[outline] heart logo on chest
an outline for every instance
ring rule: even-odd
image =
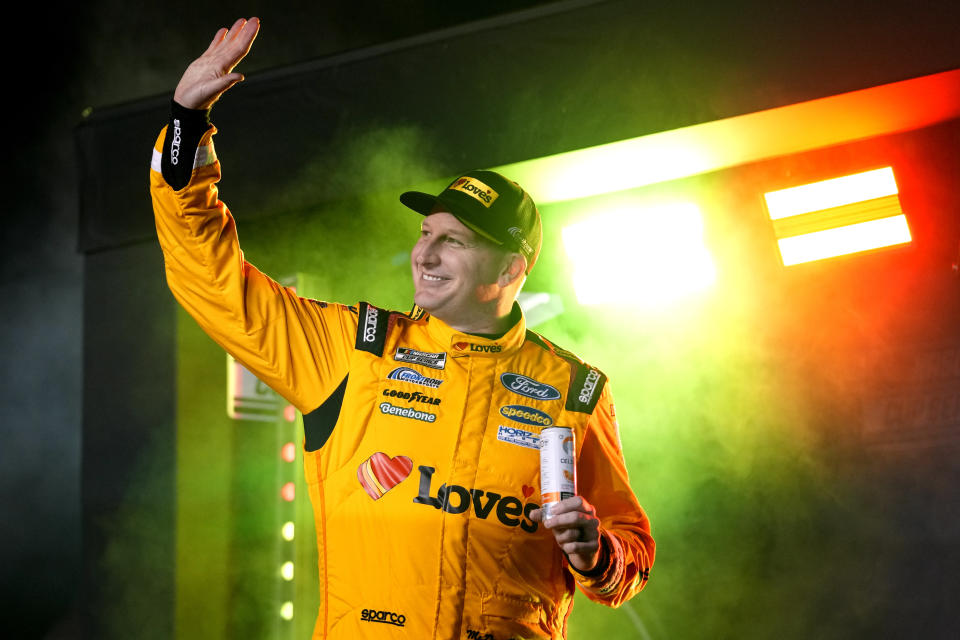
[[[397,456],[392,458],[383,452],[376,452],[357,467],[357,477],[361,485],[369,496],[375,501],[409,476],[411,472],[413,463],[409,457],[403,456]]]

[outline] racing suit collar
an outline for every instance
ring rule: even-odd
[[[489,356],[497,357],[511,354],[520,349],[526,339],[526,329],[525,318],[519,306],[515,301],[513,313],[518,319],[514,325],[502,336],[496,339],[491,339],[459,331],[435,317],[429,315],[427,328],[429,336],[440,345],[454,357],[465,356]]]

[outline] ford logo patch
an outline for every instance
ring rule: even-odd
[[[503,373],[500,377],[501,382],[505,388],[519,395],[538,400],[553,400],[561,398],[561,394],[556,388],[552,386],[515,373]]]

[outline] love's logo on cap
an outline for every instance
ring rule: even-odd
[[[469,195],[482,203],[488,209],[499,196],[499,194],[483,182],[471,177],[465,176],[458,179],[448,187],[449,190],[460,191]]]
[[[376,452],[357,467],[357,477],[362,487],[373,500],[377,500],[394,487],[408,477],[412,469],[412,460],[405,456],[397,456],[392,458],[383,452]]]

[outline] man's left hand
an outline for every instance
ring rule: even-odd
[[[600,522],[596,515],[596,509],[581,496],[575,496],[556,503],[551,510],[552,516],[544,521],[543,516],[543,508],[530,512],[530,518],[535,521],[542,522],[545,527],[551,530],[558,544],[567,556],[571,565],[580,572],[586,572],[596,567],[600,553],[599,530]]]

